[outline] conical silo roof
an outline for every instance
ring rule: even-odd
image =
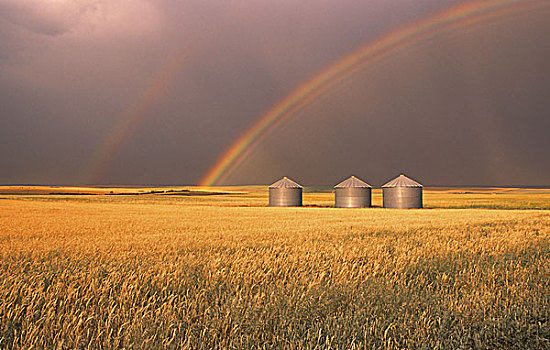
[[[383,185],[382,188],[399,187],[423,187],[421,184],[409,178],[402,174],[401,175]]]
[[[373,188],[369,184],[354,176],[351,176],[351,177],[341,182],[334,187],[336,188]]]
[[[302,186],[295,182],[291,180],[286,177],[282,178],[284,179],[279,180],[268,187],[271,188],[303,188]]]

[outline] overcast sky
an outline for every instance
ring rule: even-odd
[[[264,0],[217,1],[211,0],[0,0],[0,184],[196,184],[229,145],[262,115],[302,83],[342,57],[384,35],[461,2],[446,0]],[[267,137],[253,153],[228,179],[228,184],[266,184],[286,175],[305,185],[332,185],[353,173],[376,186],[402,172],[427,185],[550,185],[550,4],[535,12],[518,14],[503,21],[481,25],[459,33],[439,36],[387,60],[383,65],[362,74]],[[118,123],[133,112],[136,120],[113,146],[108,157],[98,156]],[[91,176],[94,160],[101,159],[101,174]]]

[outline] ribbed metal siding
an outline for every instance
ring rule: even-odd
[[[423,205],[422,200],[422,187],[389,187],[387,188],[383,188],[383,207],[386,208],[411,209],[414,208],[422,208]]]
[[[289,207],[302,206],[302,188],[269,188],[269,206],[280,207]]]
[[[345,188],[335,188],[335,207],[340,208],[352,208],[371,207],[371,189],[362,187],[349,187]]]

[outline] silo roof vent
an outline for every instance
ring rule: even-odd
[[[383,185],[382,188],[399,187],[424,187],[421,184],[409,178],[402,174],[401,175]]]
[[[282,178],[284,179],[279,180],[268,187],[271,188],[303,188],[302,186],[297,183],[286,177]]]
[[[335,186],[335,188],[373,188],[369,184],[354,176],[351,176],[351,177],[343,181]]]

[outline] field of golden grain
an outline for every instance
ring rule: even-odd
[[[437,349],[482,348],[549,349],[550,341],[550,190],[517,189],[427,189],[424,210],[334,209],[330,192],[306,193],[303,208],[268,208],[264,187],[216,188],[216,194],[164,190],[130,191],[120,196],[116,190],[92,192],[98,195],[74,195],[61,188],[56,195],[29,189],[22,195],[4,188],[0,197],[0,348],[96,348],[251,349],[276,348],[293,349],[416,348]],[[374,191],[373,205],[381,205],[380,191]]]

